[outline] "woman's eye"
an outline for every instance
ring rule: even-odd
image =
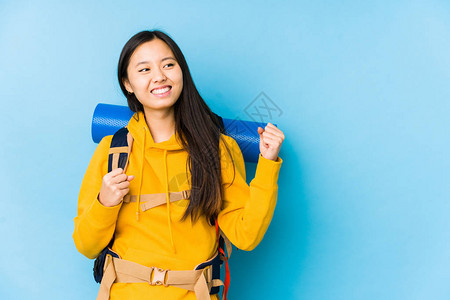
[[[139,72],[146,72],[150,70],[149,68],[142,68],[144,69],[140,69]],[[174,66],[174,64],[172,63],[168,63],[170,64],[166,64],[165,66]]]

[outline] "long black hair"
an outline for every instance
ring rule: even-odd
[[[143,105],[139,102],[134,93],[128,94],[123,81],[128,79],[127,69],[132,55],[138,46],[154,39],[159,39],[166,43],[173,53],[182,70],[183,80],[183,88],[179,98],[174,105],[175,123],[175,129],[189,155],[186,168],[189,166],[192,181],[191,186],[190,201],[182,220],[191,215],[191,220],[196,221],[200,216],[204,216],[209,223],[216,218],[221,208],[223,193],[220,154],[220,146],[221,134],[227,134],[220,125],[219,120],[200,95],[194,83],[184,56],[177,44],[164,32],[157,30],[151,31],[141,31],[130,38],[123,48],[119,59],[118,70],[118,78],[121,89],[127,100],[129,108],[134,112],[143,111]],[[225,142],[224,144],[230,158],[231,154]],[[232,162],[234,171],[233,182],[235,174],[235,166]]]

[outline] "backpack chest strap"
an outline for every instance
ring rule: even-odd
[[[160,205],[166,204],[166,193],[154,193],[152,194],[144,194],[140,195],[141,208],[142,212]],[[178,201],[184,199],[188,199],[190,195],[190,190],[185,190],[178,192],[169,192],[169,201],[172,202]],[[126,195],[123,200],[124,203],[137,202],[137,195]]]

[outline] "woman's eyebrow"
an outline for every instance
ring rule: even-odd
[[[136,67],[140,65],[141,64],[146,64],[150,62],[147,61],[142,61],[138,63],[137,62]],[[166,57],[162,59],[161,58],[161,62],[166,60],[171,59],[175,60],[175,58],[171,57]]]

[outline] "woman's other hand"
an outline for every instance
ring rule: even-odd
[[[280,149],[285,137],[282,131],[278,129],[274,124],[268,123],[265,129],[258,127],[258,132],[260,136],[260,150],[261,154],[264,158],[269,159],[276,161],[277,160]]]
[[[124,196],[129,192],[129,182],[134,179],[133,175],[128,176],[124,173],[122,168],[117,168],[106,174],[103,178],[102,184],[99,195],[99,200],[102,205],[109,207],[116,206],[122,201]]]

